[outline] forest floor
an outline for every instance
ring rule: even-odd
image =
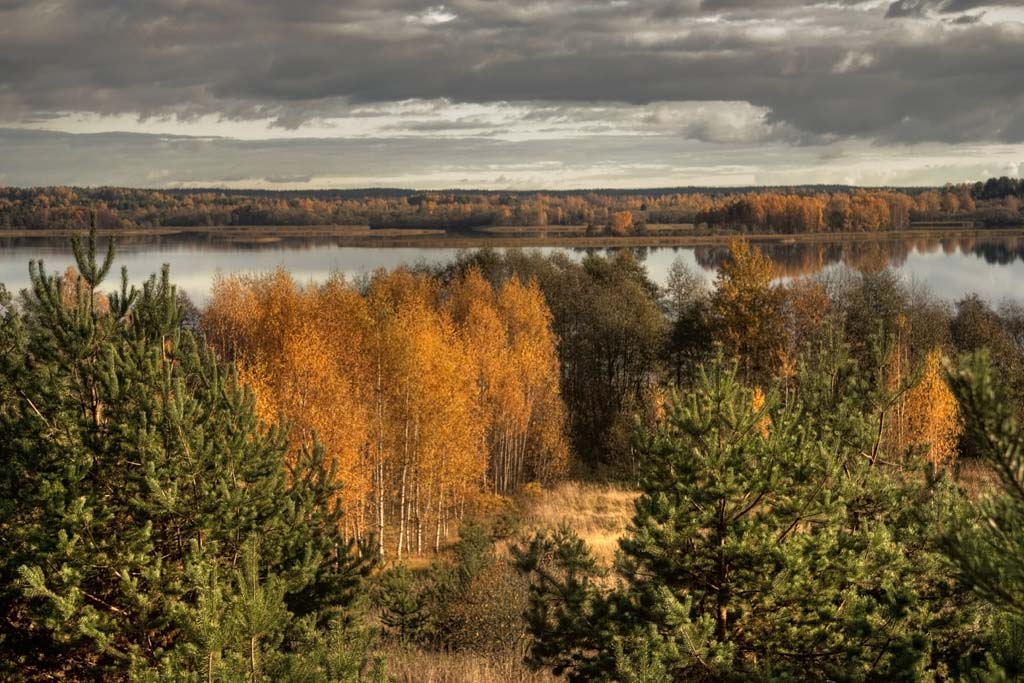
[[[512,539],[500,542],[496,549],[500,557],[510,557],[509,545],[522,541],[537,531],[554,529],[567,524],[587,543],[599,563],[610,566],[617,548],[618,540],[625,532],[634,510],[633,503],[638,492],[614,485],[566,481],[551,487],[522,494],[510,501],[518,513],[519,527]],[[403,647],[394,643],[386,644],[379,653],[384,662],[387,675],[396,683],[555,683],[561,680],[547,670],[534,671],[524,662],[525,640],[516,645],[487,652],[458,651],[440,652],[414,647]],[[430,561],[426,558],[415,558],[405,564],[422,571]]]
[[[569,480],[549,488],[518,496],[513,503],[521,515],[519,531],[512,540],[499,543],[499,556],[509,557],[509,545],[541,530],[550,530],[567,524],[585,541],[599,563],[609,568],[618,547],[618,539],[624,535],[634,511],[633,503],[639,492],[621,486],[573,481]],[[462,652],[437,652],[414,647],[386,646],[380,651],[388,676],[396,683],[556,683],[561,680],[547,670],[533,671],[524,661],[525,641],[515,647],[486,653]],[[964,487],[973,499],[991,491],[997,476],[984,463],[972,458],[955,464],[953,475],[958,484]],[[422,569],[428,562],[409,562]]]
[[[606,566],[611,564],[618,546],[618,540],[625,534],[627,526],[634,513],[634,501],[639,492],[615,486],[566,481],[550,489],[524,497],[520,503],[523,513],[523,527],[527,533],[548,529],[556,529],[564,525],[573,529],[588,546],[596,559]]]
[[[1013,228],[961,228],[919,227],[901,231],[788,234],[770,233],[710,232],[696,229],[692,224],[648,225],[645,235],[587,235],[585,226],[496,226],[467,230],[392,228],[373,229],[363,225],[171,227],[98,230],[98,234],[128,238],[164,237],[184,235],[205,236],[212,240],[243,244],[271,243],[291,239],[327,239],[340,246],[365,247],[474,248],[493,247],[567,247],[590,248],[626,247],[686,247],[723,245],[739,236],[756,243],[823,243],[889,240],[987,238],[1024,237],[1024,226]],[[79,231],[62,229],[45,230],[0,229],[0,238],[67,237]]]
[[[381,652],[388,678],[396,683],[555,683],[562,680],[546,670],[534,671],[523,662],[524,653],[520,650],[481,654],[465,652],[434,652],[411,648],[392,647]]]

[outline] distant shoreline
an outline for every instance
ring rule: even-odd
[[[336,225],[302,226],[255,226],[178,227],[99,229],[97,235],[111,237],[166,237],[178,235],[205,235],[214,240],[244,244],[270,244],[289,238],[327,238],[336,240],[339,246],[361,247],[480,248],[514,248],[561,247],[598,248],[719,246],[737,238],[764,244],[866,242],[884,240],[988,238],[1024,237],[1024,226],[1009,228],[957,228],[921,227],[898,231],[802,233],[798,234],[763,233],[693,233],[679,226],[651,226],[649,234],[617,236],[605,235],[586,235],[580,226],[506,226],[482,228],[474,232],[450,232],[439,229],[370,229],[366,226]],[[49,238],[70,237],[83,231],[70,229],[39,230],[9,229],[0,231],[0,238]]]

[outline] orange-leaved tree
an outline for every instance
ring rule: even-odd
[[[530,480],[557,477],[567,465],[563,404],[558,389],[558,369],[551,315],[537,286],[512,280],[496,291],[475,271],[443,288],[438,279],[406,268],[375,273],[363,290],[335,275],[322,285],[298,286],[287,273],[218,278],[204,320],[205,331],[221,353],[235,361],[242,381],[254,392],[260,414],[267,422],[283,414],[291,425],[292,448],[304,448],[315,438],[323,443],[344,486],[345,533],[357,539],[374,535],[379,553],[399,556],[439,547],[452,521],[460,519],[475,496],[485,492],[508,493]]]

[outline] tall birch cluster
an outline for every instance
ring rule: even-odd
[[[220,352],[237,363],[242,380],[255,392],[258,412],[268,421],[283,415],[292,425],[293,449],[315,437],[324,444],[345,487],[345,535],[359,539],[373,536],[381,555],[399,557],[436,550],[481,495],[507,495],[530,481],[551,481],[565,470],[568,456],[564,426],[565,411],[558,389],[558,360],[550,313],[536,284],[513,279],[495,289],[474,269],[446,284],[432,276],[403,268],[378,272],[361,288],[336,275],[321,285],[302,287],[283,271],[261,276],[233,276],[217,280],[204,320],[205,331]]]

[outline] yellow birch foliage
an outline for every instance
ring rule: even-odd
[[[504,494],[519,488],[531,480],[550,481],[565,472],[568,451],[564,432],[565,412],[558,385],[558,363],[551,314],[536,283],[525,285],[516,278],[508,280],[496,294],[477,269],[472,269],[450,287],[449,307],[469,348],[467,368],[473,373],[479,390],[478,409],[482,423],[486,425],[486,439],[488,450],[488,484],[496,493]]]
[[[568,450],[564,432],[565,412],[558,385],[559,371],[555,337],[552,327],[552,315],[536,282],[524,285],[515,277],[504,284],[498,295],[497,306],[506,327],[513,385],[508,393],[516,410],[506,413],[506,424],[520,448],[513,477],[506,488],[518,488],[527,482],[522,477],[528,473],[531,478],[546,482],[563,474],[567,466]]]
[[[759,379],[769,376],[777,369],[783,350],[782,310],[784,291],[772,283],[774,273],[772,261],[744,240],[734,240],[729,245],[730,257],[720,266],[712,299],[712,311],[717,339],[721,342],[726,352],[742,361],[744,373]]]
[[[944,378],[941,365],[942,357],[940,349],[933,349],[925,358],[921,377],[917,384],[908,391],[903,405],[906,424],[907,445],[927,448],[927,458],[934,463],[948,462],[955,457],[959,438],[963,427],[956,400]]]
[[[437,547],[447,535],[449,521],[459,518],[475,496],[496,490],[502,494],[525,484],[528,478],[549,479],[565,471],[564,409],[558,389],[558,367],[550,314],[538,287],[512,280],[497,292],[474,270],[442,291],[437,279],[402,268],[376,273],[363,293],[337,275],[322,285],[302,288],[284,271],[262,276],[235,276],[217,279],[204,321],[209,338],[223,354],[236,362],[241,380],[254,392],[260,417],[269,422],[284,414],[291,424],[294,449],[316,437],[323,443],[343,482],[346,532],[356,537],[375,534],[380,552],[399,556]]]
[[[85,280],[74,266],[68,266],[61,278],[61,296],[63,304],[71,310],[81,306],[88,308],[88,296],[89,288]],[[93,308],[98,313],[107,313],[109,309],[109,298],[104,294],[98,291],[93,293]]]
[[[364,305],[359,295],[342,296],[346,291],[339,282],[331,280],[322,290],[303,291],[284,270],[269,275],[224,277],[215,281],[212,299],[203,319],[215,344],[236,361],[240,380],[253,391],[259,416],[269,422],[284,414],[291,426],[291,439],[294,449],[310,443],[314,436],[323,444],[346,487],[342,500],[352,535],[358,535],[361,499],[369,489],[368,471],[360,460],[369,424],[360,390],[362,383],[352,351],[358,348],[365,324]],[[347,324],[339,329],[339,321],[331,313],[322,292],[333,292],[346,309]]]
[[[766,402],[766,397],[763,391],[760,387],[754,387],[751,399],[752,407],[755,412],[761,411],[764,407]],[[771,417],[767,414],[762,417],[758,424],[758,429],[763,437],[767,437],[771,423]]]

